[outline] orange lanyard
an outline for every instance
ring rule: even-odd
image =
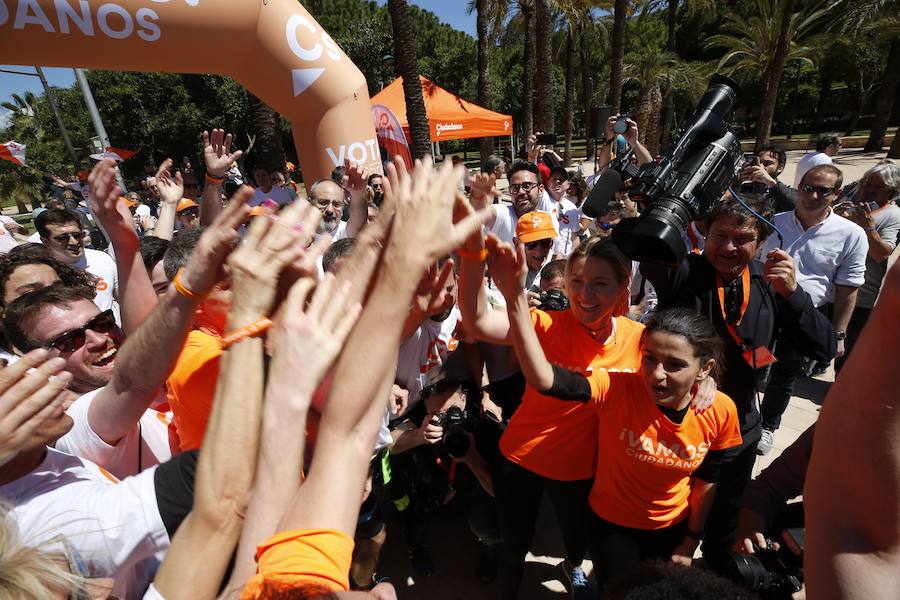
[[[695,254],[702,254],[699,245],[699,241],[693,229],[693,225],[689,225],[687,229],[687,234],[692,244],[692,248],[691,252]]]
[[[736,326],[741,323],[747,309],[749,303],[750,291],[750,277],[749,268],[745,267],[741,276],[743,297],[738,320],[734,324],[728,321],[725,305],[725,294],[724,283],[720,275],[717,274],[717,290],[720,308],[723,319],[730,333],[736,342],[740,347],[744,347],[745,345],[736,330]]]

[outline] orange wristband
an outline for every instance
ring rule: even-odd
[[[177,292],[186,298],[198,300],[202,298],[203,296],[192,291],[183,285],[181,281],[181,276],[185,268],[181,266],[173,280],[173,283]]]
[[[255,337],[267,331],[273,324],[271,320],[264,317],[251,324],[239,328],[225,335],[221,341],[221,347],[225,349],[237,342],[248,337]]]
[[[485,262],[488,256],[488,252],[487,248],[483,248],[477,252],[468,250],[464,248],[459,248],[454,252],[463,259],[467,259],[479,262]]]
[[[205,180],[210,183],[215,184],[221,184],[224,180],[224,178],[217,178],[213,177],[208,174],[205,175]]]

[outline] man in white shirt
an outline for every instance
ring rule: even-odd
[[[553,215],[554,207],[551,198],[545,194],[543,186],[540,182],[540,172],[534,163],[520,160],[513,163],[510,169],[508,177],[510,183],[509,188],[512,204],[492,204],[493,214],[489,215],[484,224],[485,228],[499,237],[501,241],[512,243],[518,219],[525,214],[536,210]],[[473,205],[477,210],[489,205],[491,200],[490,190],[493,186],[493,180],[481,174],[473,179],[471,197]],[[558,224],[554,221],[554,227],[558,235],[559,229]]]
[[[555,238],[552,250],[553,257],[567,257],[577,244],[577,236],[580,229],[580,209],[565,196],[570,186],[568,171],[560,165],[552,168],[548,179],[546,192],[552,201],[552,208],[550,213],[558,224],[559,235]]]
[[[254,170],[254,178],[256,182],[257,188],[248,205],[253,207],[258,206],[268,199],[271,199],[281,207],[291,203],[293,199],[289,191],[283,187],[275,186],[273,180],[273,174],[262,168],[258,168]]]
[[[109,255],[101,251],[85,248],[85,232],[80,225],[77,215],[66,209],[50,209],[41,213],[34,222],[41,241],[51,252],[55,258],[80,270],[87,271],[97,278],[95,302],[103,310],[111,309],[118,294],[118,274],[115,262]]]
[[[830,202],[839,195],[842,183],[842,172],[831,164],[814,167],[807,172],[799,186],[797,208],[774,216],[774,224],[784,237],[782,249],[790,254],[796,266],[796,281],[811,297],[814,305],[822,310],[828,310],[828,305],[833,304],[832,321],[838,338],[837,357],[843,356],[847,327],[856,304],[858,290],[864,283],[868,245],[866,234],[860,226],[833,213]],[[785,338],[779,340],[775,352],[778,362],[773,366],[771,376],[761,408],[763,432],[757,453],[764,454],[771,450],[775,431],[792,394],[794,382],[806,365],[806,358],[795,350]],[[758,255],[764,257],[778,245],[778,236],[772,235],[766,242]]]
[[[354,238],[368,221],[368,213],[365,196],[368,172],[354,163],[345,160],[344,168],[343,183],[339,184],[328,178],[316,180],[308,189],[309,202],[323,214],[316,233],[320,235],[331,234],[332,242],[347,238]],[[345,196],[349,196],[350,200],[348,221],[341,221]]]
[[[806,173],[814,167],[823,164],[833,164],[832,157],[838,153],[842,146],[840,136],[836,133],[826,133],[819,136],[816,145],[816,150],[803,156],[796,167],[795,176],[794,188],[798,186]]]

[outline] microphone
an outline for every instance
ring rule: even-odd
[[[623,179],[621,174],[615,168],[610,168],[597,179],[582,208],[585,215],[592,218],[597,218],[604,210],[615,198],[615,192],[621,188]]]

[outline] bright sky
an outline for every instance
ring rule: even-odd
[[[410,3],[431,11],[436,14],[441,21],[475,36],[475,14],[467,15],[468,2],[464,0],[410,0]],[[11,101],[11,94],[16,93],[21,94],[26,91],[31,91],[39,95],[44,93],[39,79],[35,76],[27,76],[0,72],[0,101]],[[68,87],[74,84],[74,74],[71,68],[44,68],[45,75],[51,86]],[[7,69],[34,73],[33,67],[29,66],[25,67],[6,65],[0,65],[0,70]],[[3,127],[6,109],[0,108],[0,127]],[[377,0],[379,5],[385,5],[387,0]]]

